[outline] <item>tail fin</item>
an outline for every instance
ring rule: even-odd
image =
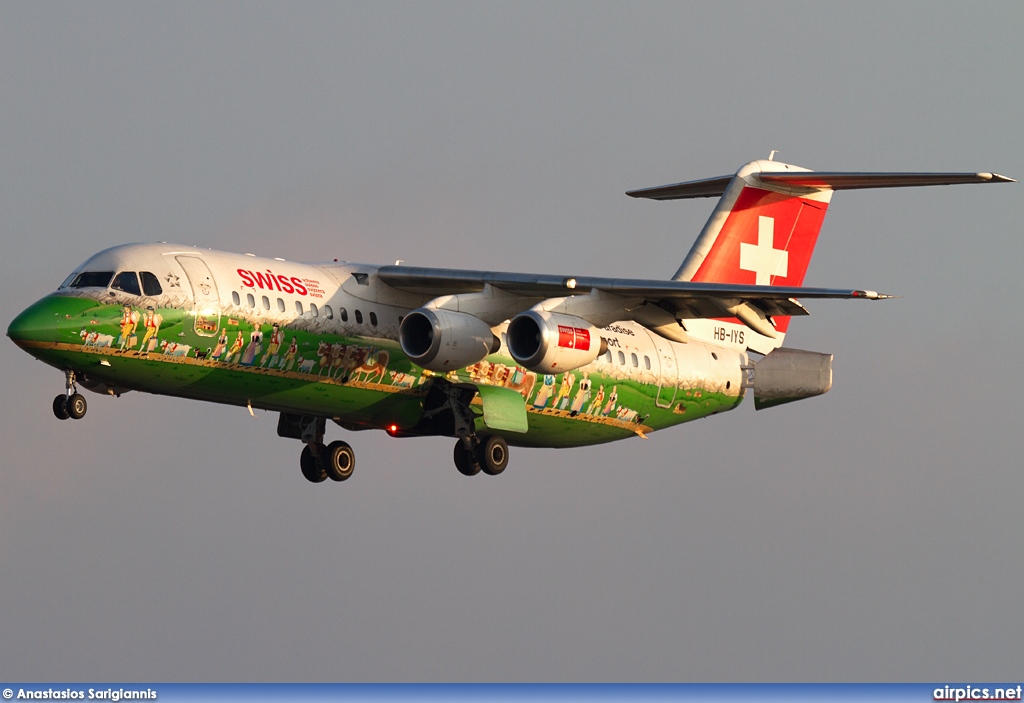
[[[801,287],[834,190],[1013,181],[1005,177],[989,173],[874,173],[816,172],[781,162],[760,160],[747,163],[733,175],[627,192],[629,196],[665,200],[721,196],[713,213],[673,278],[679,281]],[[764,353],[781,346],[789,323],[789,316],[775,316],[771,320],[778,334],[773,338],[748,333],[746,347]],[[743,324],[736,319],[724,318],[713,323]]]

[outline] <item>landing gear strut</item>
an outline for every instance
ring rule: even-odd
[[[87,403],[85,397],[78,393],[74,370],[65,370],[66,380],[66,394],[55,396],[53,403],[54,416],[61,420],[70,418],[77,419],[84,417],[87,411]]]

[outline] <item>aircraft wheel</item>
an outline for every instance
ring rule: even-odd
[[[497,435],[492,435],[479,445],[477,450],[478,456],[478,463],[487,475],[499,475],[506,467],[509,460],[509,452],[507,443],[503,438]]]
[[[342,441],[335,441],[330,444],[322,455],[323,467],[328,477],[335,481],[343,481],[349,478],[353,473],[355,464],[354,452],[350,445]]]
[[[327,479],[327,475],[318,458],[313,453],[310,445],[306,444],[303,449],[300,458],[300,465],[303,476],[309,481],[315,483],[319,483]],[[326,448],[320,444],[320,455],[326,454]]]
[[[454,455],[454,461],[457,468],[460,473],[466,476],[474,476],[480,472],[481,467],[474,454],[466,449],[462,441],[460,440],[455,444]]]
[[[78,393],[73,393],[67,400],[66,409],[69,417],[73,419],[80,419],[85,416],[87,409],[87,405],[85,397]]]
[[[55,397],[53,403],[53,412],[56,418],[64,421],[70,417],[67,406],[68,399],[66,395],[62,394]]]

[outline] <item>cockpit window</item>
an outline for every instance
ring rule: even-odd
[[[112,288],[136,296],[141,295],[141,291],[136,273],[124,271],[117,274],[110,286]]]
[[[71,273],[61,284],[58,289],[63,289],[68,287],[78,274],[76,273]]]
[[[162,294],[162,288],[157,278],[153,273],[146,271],[139,272],[142,283],[142,288],[145,295],[150,296],[157,296]]]
[[[88,288],[92,287],[99,288],[106,288],[110,282],[113,276],[113,271],[107,271],[103,272],[83,272],[77,275],[68,287],[75,288]]]

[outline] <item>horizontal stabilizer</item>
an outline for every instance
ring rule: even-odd
[[[733,178],[733,175],[717,177],[628,191],[625,194],[635,198],[645,198],[659,200],[689,199],[707,197],[717,197],[722,195]]]
[[[763,182],[782,185],[837,190],[925,186],[1016,181],[998,174],[988,173],[896,173],[811,172],[784,172],[762,173],[757,177]]]
[[[780,171],[753,173],[748,176],[750,181],[789,187],[800,187],[833,190],[843,190],[983,183],[1016,182],[1015,180],[998,174],[984,172],[978,173],[916,173]],[[734,176],[721,176],[711,178],[634,190],[625,192],[631,197],[658,200],[672,200],[722,196]]]

